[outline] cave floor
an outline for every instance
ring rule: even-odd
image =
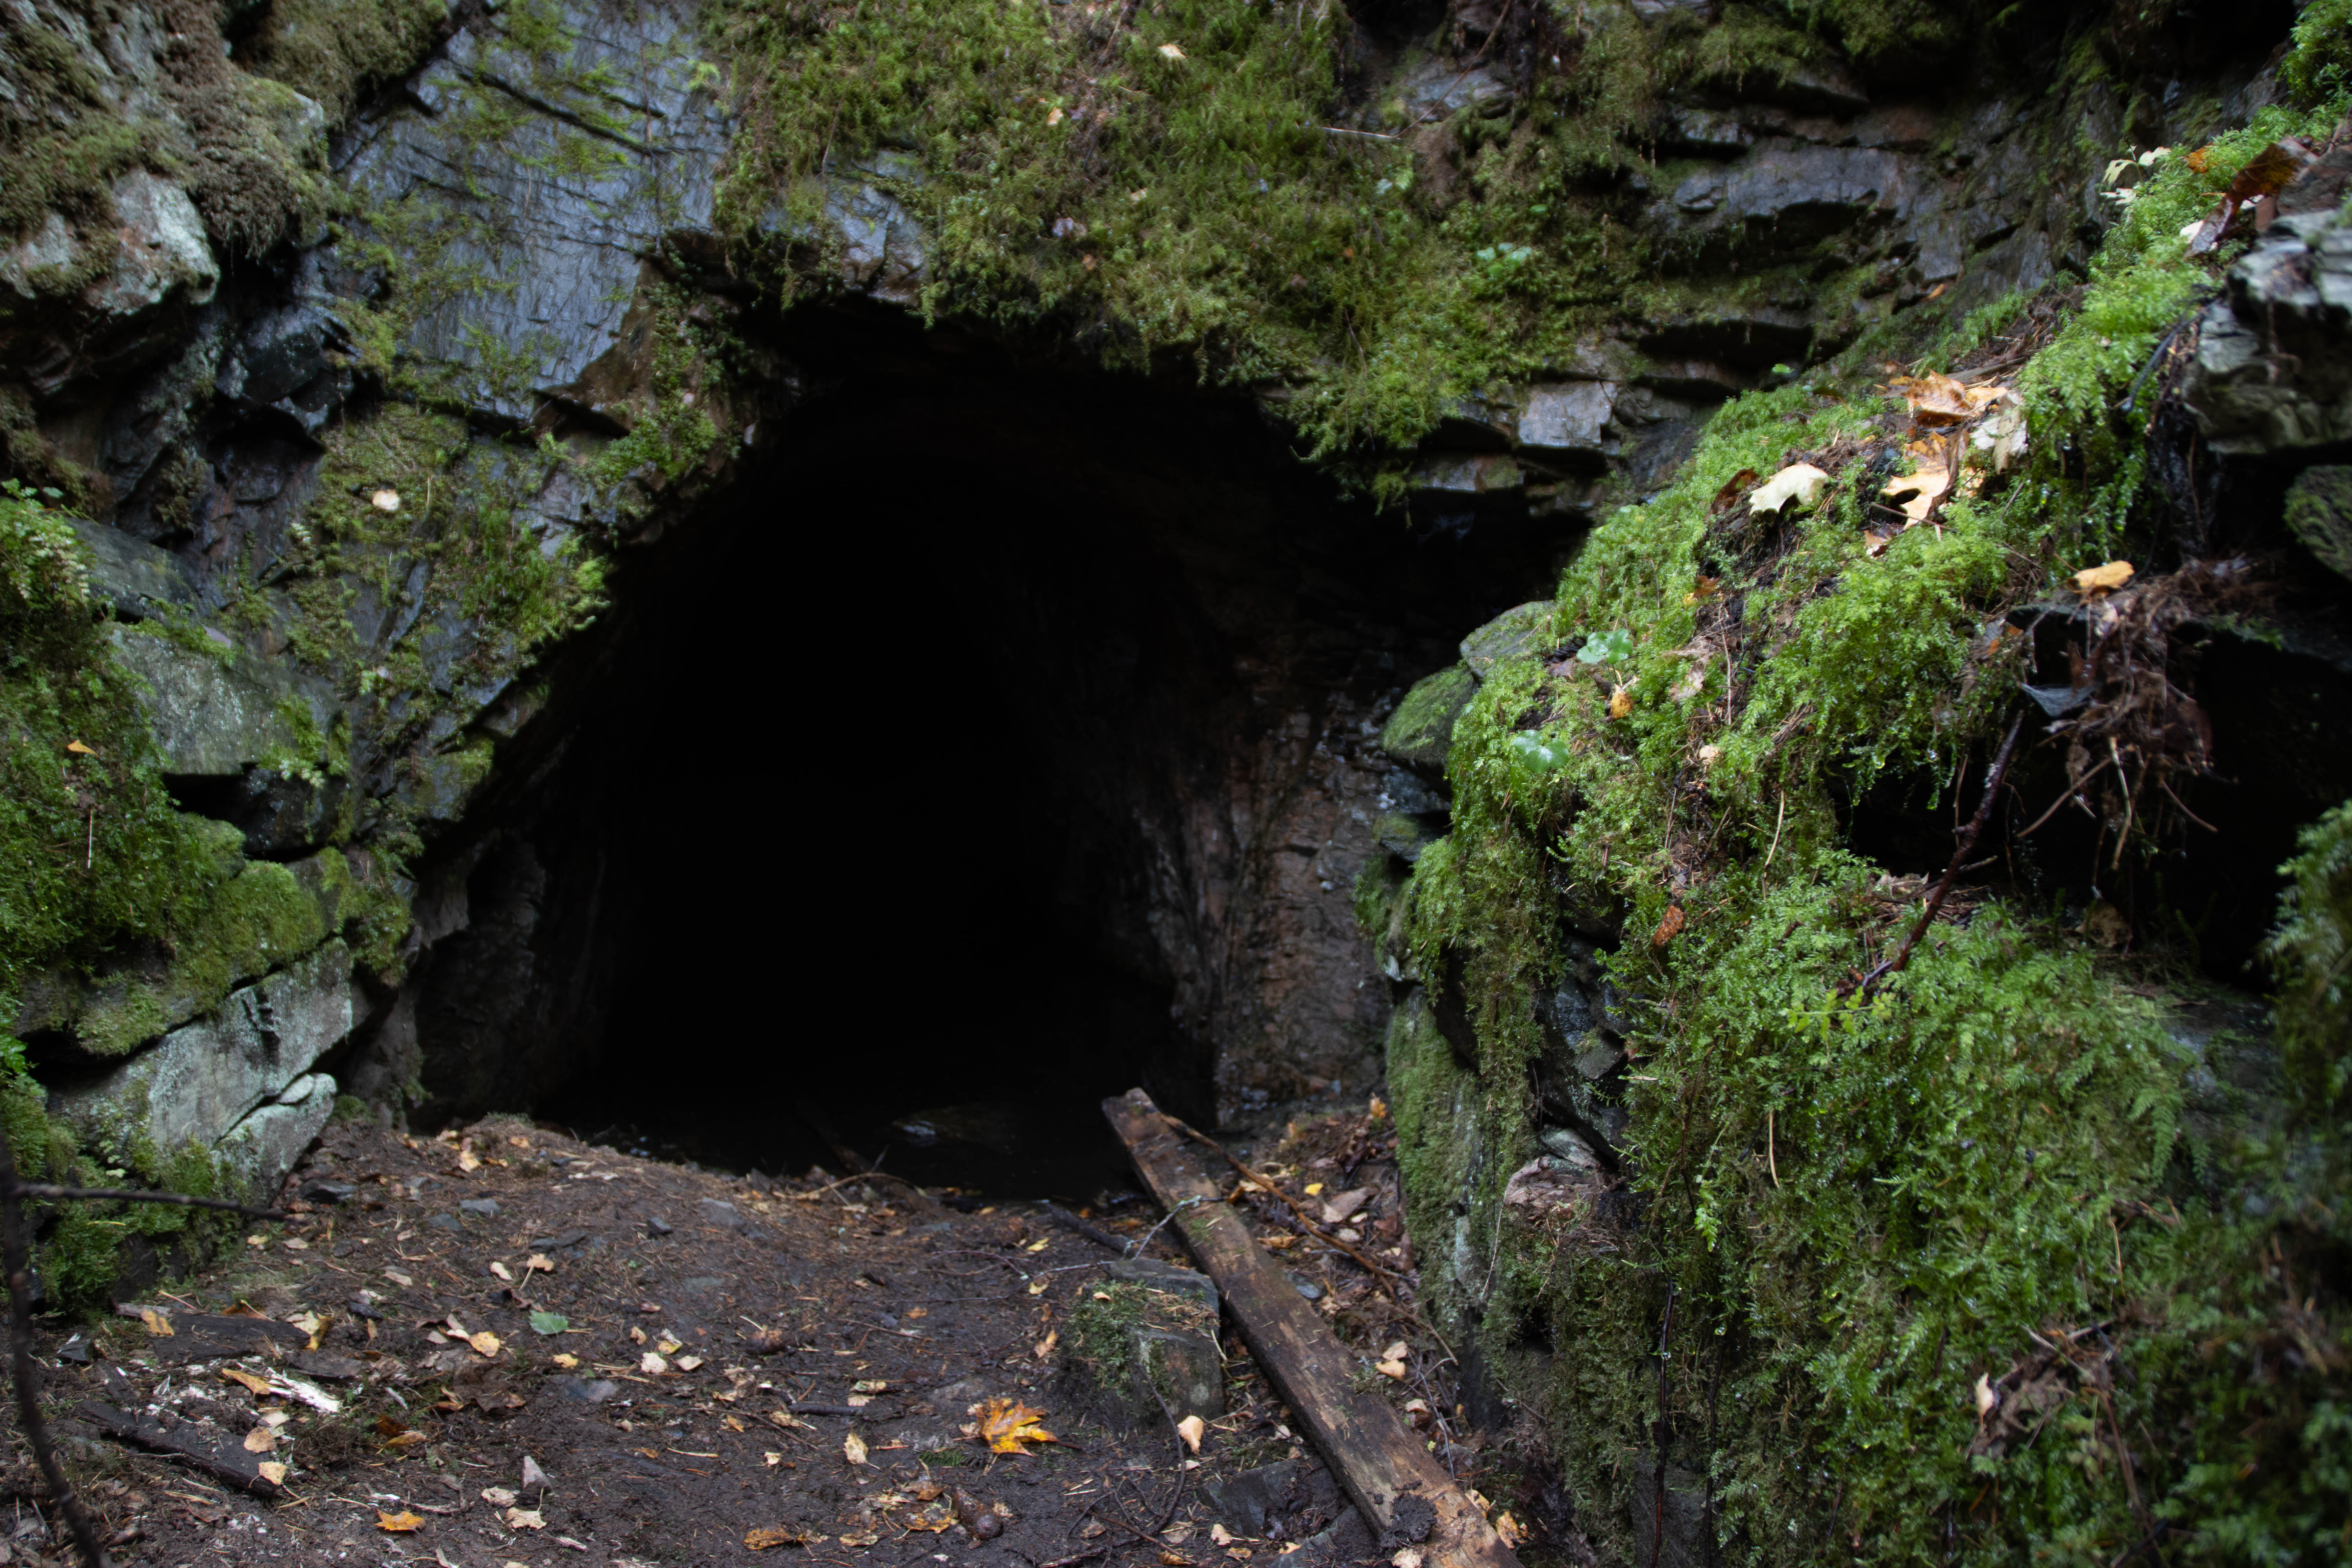
[[[40,1334],[50,1413],[68,1468],[121,1563],[534,1564],[768,1562],[971,1568],[1164,1568],[1385,1562],[1229,1328],[1222,1336],[1226,1407],[1191,1458],[1163,1421],[1129,1433],[1108,1428],[1055,1342],[1114,1255],[1021,1204],[960,1213],[915,1188],[806,1180],[756,1187],[738,1179],[593,1148],[517,1119],[495,1118],[436,1140],[338,1123],[289,1181],[291,1221],[257,1226],[215,1266],[79,1328],[55,1321]],[[1483,1476],[1480,1439],[1454,1429],[1453,1368],[1433,1337],[1338,1256],[1295,1239],[1282,1253],[1366,1364],[1401,1339],[1413,1371],[1391,1387],[1466,1479]],[[1379,1129],[1362,1113],[1318,1119],[1265,1138],[1301,1190],[1319,1160],[1378,1186]],[[42,1524],[55,1514],[19,1440],[5,1481],[16,1532],[0,1563],[68,1562]],[[1003,1455],[971,1435],[987,1401],[1024,1401],[1061,1440]],[[194,1463],[104,1435],[94,1401],[215,1457]],[[1269,1465],[1273,1509],[1244,1520],[1225,1487]],[[1356,1217],[1376,1242],[1396,1237],[1392,1180]],[[287,1465],[282,1487],[236,1488],[223,1468]],[[1153,1215],[1102,1222],[1130,1236],[1149,1229]],[[1259,1220],[1276,1241],[1288,1230],[1269,1204]],[[1162,1231],[1151,1255],[1183,1262]]]

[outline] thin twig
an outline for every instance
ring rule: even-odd
[[[12,1364],[20,1417],[36,1460],[89,1568],[112,1568],[89,1521],[59,1467],[40,1408],[37,1376],[30,1348],[31,1333],[28,1267],[18,1180],[13,1152],[4,1130],[0,1130],[0,1266],[5,1266],[9,1297]]]
[[[2062,807],[2071,800],[2080,799],[2083,786],[2112,764],[2106,761],[2102,761],[2068,786],[2055,802],[2035,822],[2014,837],[2021,839],[2030,836],[2047,822]]]
[[[1048,1201],[1043,1206],[1048,1218],[1080,1236],[1124,1256],[1129,1241],[1086,1221]]]
[[[1991,813],[2002,778],[2013,754],[2025,718],[2021,712],[2011,725],[1991,765],[1978,808],[1950,863],[1916,922],[1905,938],[1895,955],[1864,983],[1864,990],[1905,968],[1919,939],[1925,934],[1948,897],[1963,864],[1967,862]]]

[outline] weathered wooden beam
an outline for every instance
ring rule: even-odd
[[[1220,1199],[1220,1190],[1195,1165],[1149,1096],[1137,1089],[1103,1102],[1104,1112],[1122,1139],[1140,1176],[1184,1235],[1194,1255],[1211,1275],[1262,1369],[1373,1529],[1414,1539],[1428,1568],[1519,1568],[1517,1559],[1454,1481],[1383,1399],[1354,1387],[1351,1356],[1254,1238],[1241,1216]]]

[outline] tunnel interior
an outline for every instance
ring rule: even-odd
[[[789,416],[750,476],[700,518],[625,562],[599,630],[549,673],[549,709],[506,757],[464,837],[436,847],[444,905],[463,907],[463,927],[433,946],[415,1005],[425,1123],[516,1107],[585,1135],[723,1167],[779,1173],[862,1160],[928,1184],[1087,1199],[1123,1176],[1097,1101],[1137,1085],[1203,1127],[1235,1091],[1265,1101],[1233,1064],[1286,1028],[1376,1054],[1383,989],[1344,912],[1385,789],[1377,723],[1412,680],[1451,661],[1466,629],[1549,588],[1575,536],[1563,523],[1489,520],[1423,530],[1342,494],[1300,462],[1246,399],[1018,362],[953,335],[828,314],[802,321],[785,348],[815,394]],[[1288,1068],[1265,1078],[1275,1099],[1340,1085]]]

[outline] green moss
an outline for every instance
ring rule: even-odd
[[[1410,689],[1380,733],[1381,749],[1408,764],[1438,772],[1443,772],[1455,722],[1475,691],[1477,682],[1467,668],[1456,664],[1422,679]]]
[[[255,68],[295,89],[324,107],[331,122],[345,121],[368,88],[409,71],[433,44],[447,15],[446,6],[434,0],[274,0],[248,49]]]
[[[2298,103],[2306,107],[2329,105],[2352,97],[2352,0],[2313,0],[2302,9],[2291,35],[2291,48],[2279,66],[2279,78]]]
[[[1528,661],[1498,665],[1452,726],[1453,833],[1425,852],[1401,896],[1375,888],[1365,912],[1399,925],[1382,946],[1428,984],[1402,1006],[1389,1041],[1390,1086],[1417,1247],[1444,1260],[1439,1296],[1525,1407],[1544,1411],[1583,1525],[1605,1556],[1634,1553],[1624,1513],[1666,1427],[1669,1463],[1706,1472],[1721,1544],[1749,1561],[2108,1561],[2165,1518],[2204,1561],[2299,1561],[2286,1544],[2341,1529],[2351,1492],[2328,1458],[2352,1395],[2323,1259],[2345,1244],[2343,934],[2352,811],[2311,830],[2277,938],[2279,1044],[2302,1109],[2283,1131],[2258,1121],[2188,1142],[2184,1077],[2208,1068],[2169,1028],[2160,962],[2126,973],[2029,910],[1991,904],[1928,933],[1900,976],[1865,999],[1854,987],[1916,917],[1919,904],[1848,847],[1841,803],[1892,771],[1943,782],[1996,735],[2015,675],[1984,629],[2063,572],[2115,554],[2136,529],[2146,417],[2117,413],[2125,390],[2205,278],[2176,237],[2239,161],[2309,119],[2269,112],[2213,147],[2208,170],[2160,169],[2110,234],[2076,313],[2019,376],[2031,437],[2023,471],[1949,503],[1939,529],[1905,531],[1874,555],[1865,525],[1902,428],[1892,401],[1782,388],[1727,405],[1673,486],[1602,521],[1561,579],[1557,631],[1603,654],[1569,678]],[[1633,1022],[1622,1145],[1642,1221],[1610,1237],[1570,1238],[1505,1212],[1501,1187],[1534,1142],[1528,1064],[1541,1053],[1527,999],[1559,982],[1570,921],[1626,933],[1603,962]],[[2097,1393],[2074,1381],[2040,1441],[1985,1447],[1969,1389],[2032,1363],[2034,1338],[2098,1322],[2122,1367]],[[1833,472],[1811,506],[1759,520],[1717,500],[1800,459]],[[1445,1037],[1430,997],[1455,986],[1474,1039]],[[1668,1288],[1677,1322],[1662,1407],[1654,1367]],[[2020,313],[2011,300],[1952,335],[1954,356]],[[2300,1331],[2316,1348],[2290,1363],[2263,1350]],[[2126,1429],[2137,1468],[2128,1485],[2117,1462]]]

